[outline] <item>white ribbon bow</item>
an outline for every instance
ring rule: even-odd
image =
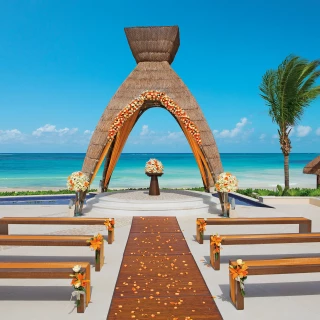
[[[73,299],[71,298],[75,296],[76,298],[76,300],[80,300],[80,296],[85,294],[85,292],[83,291],[76,290],[72,292],[71,295],[70,301]]]

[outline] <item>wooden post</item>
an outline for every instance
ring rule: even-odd
[[[86,282],[86,307],[88,307],[88,305],[91,299],[91,283],[90,264],[88,264],[86,268],[86,280],[89,280],[89,282]]]
[[[103,240],[99,250],[96,251],[96,256],[95,267],[95,271],[100,272],[102,268],[104,263],[104,240]]]
[[[77,313],[84,313],[85,311],[86,306],[85,303],[85,295],[87,294],[81,294],[80,296],[80,300],[77,301]]]
[[[229,292],[231,300],[234,305],[235,306],[236,306],[236,302],[235,287],[236,284],[234,283],[237,282],[233,279],[231,274],[229,270],[229,282],[230,292]],[[229,264],[230,266],[230,262],[229,260]]]
[[[309,221],[301,222],[299,224],[299,233],[311,233],[311,226],[312,222],[310,219]]]
[[[317,184],[316,182],[317,186],[317,189],[320,189],[320,175],[317,175]]]
[[[244,310],[244,298],[241,293],[240,282],[235,280],[234,279],[235,285],[235,297],[236,301],[235,305],[237,310]]]
[[[215,256],[215,253],[213,252],[214,250],[214,246],[215,245],[211,244],[211,238],[214,236],[211,236],[210,239],[210,260],[211,266],[212,266],[214,270],[220,270],[220,254],[219,252],[218,257],[216,260]]]
[[[198,220],[203,219],[205,218],[197,218],[196,223],[196,239],[199,244],[203,244],[203,236],[204,234],[201,235],[200,232],[200,227],[197,223]]]
[[[3,235],[7,235],[9,234],[8,229],[8,224],[0,224],[0,234]]]
[[[155,196],[160,195],[160,191],[159,187],[158,178],[156,175],[150,175],[151,177],[149,189],[149,195]]]

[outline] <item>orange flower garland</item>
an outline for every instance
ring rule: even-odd
[[[78,306],[80,303],[80,295],[85,293],[86,292],[85,288],[87,283],[91,281],[85,279],[86,277],[85,273],[81,271],[81,266],[79,265],[77,265],[73,267],[73,274],[69,274],[72,278],[71,284],[73,287],[75,291],[72,294],[72,296],[76,296],[76,305]]]
[[[199,219],[197,220],[197,224],[199,227],[199,232],[201,237],[203,237],[203,234],[206,229],[206,221],[203,219]]]
[[[219,256],[220,252],[222,248],[221,247],[222,238],[217,234],[215,235],[211,238],[211,243],[209,244],[213,245],[213,252],[215,255],[215,260],[217,260]]]
[[[159,101],[165,108],[179,119],[183,123],[185,128],[191,133],[198,144],[200,145],[202,144],[199,130],[196,126],[190,119],[186,112],[181,108],[170,98],[163,92],[155,90],[151,91],[148,90],[143,92],[140,96],[136,98],[119,112],[114,121],[110,127],[108,134],[108,140],[112,141],[119,130],[127,119],[133,115],[143,104],[146,100],[155,101]]]
[[[244,285],[244,280],[248,279],[247,278],[248,272],[248,266],[240,259],[238,259],[235,266],[231,265],[229,265],[229,270],[232,277],[234,279],[239,282],[242,296],[245,296]]]

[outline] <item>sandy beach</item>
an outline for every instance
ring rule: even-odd
[[[214,271],[209,265],[209,234],[215,233],[224,234],[259,233],[286,233],[297,232],[297,225],[243,226],[220,226],[216,228],[209,226],[201,246],[195,240],[195,220],[198,215],[186,214],[177,218],[188,245],[212,295],[224,319],[254,320],[261,319],[302,319],[308,309],[308,317],[316,318],[318,314],[317,302],[320,292],[319,286],[320,280],[320,273],[259,276],[249,276],[246,282],[245,310],[238,312],[230,302],[228,279],[228,260],[241,258],[244,260],[249,259],[311,256],[319,256],[320,244],[316,243],[236,246],[228,246],[223,249],[221,271]],[[92,271],[92,301],[84,314],[77,314],[74,305],[70,298],[72,290],[69,280],[38,280],[0,279],[0,311],[5,318],[12,320],[24,318],[37,320],[48,319],[92,319],[101,320],[106,319],[131,225],[132,216],[116,215],[115,242],[105,248],[105,264],[100,273]],[[12,247],[1,246],[0,251],[0,261],[58,261],[85,260],[93,264],[94,257],[89,248],[73,247]],[[312,219],[312,232],[320,231],[320,207],[309,205],[278,205],[275,209],[237,206],[231,216],[246,217],[259,217],[302,216]],[[63,226],[11,225],[9,234],[86,234],[90,235],[98,233],[107,234],[103,226]],[[66,217],[72,214],[66,205],[42,206],[24,205],[26,206],[0,206],[0,217],[9,216],[31,216]],[[202,217],[216,217],[220,210],[217,200],[213,200],[214,212]],[[94,212],[87,212],[86,216],[95,216]]]

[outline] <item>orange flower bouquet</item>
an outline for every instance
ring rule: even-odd
[[[113,218],[109,218],[105,220],[104,224],[106,227],[108,231],[109,232],[113,231],[113,230],[115,226],[115,222]]]
[[[100,248],[104,240],[103,236],[102,235],[98,233],[98,235],[91,238],[86,241],[89,243],[90,243],[90,248],[93,250],[95,250],[95,254],[96,262],[99,260],[100,252]]]
[[[215,258],[216,261],[219,257],[220,252],[222,248],[221,247],[222,238],[217,234],[212,237],[211,238],[211,243],[209,244],[213,245],[213,251]]]
[[[238,259],[235,266],[231,265],[229,265],[229,269],[230,273],[232,276],[232,278],[239,282],[240,286],[241,294],[244,298],[245,294],[244,287],[244,282],[247,278],[248,272],[248,266],[240,259]]]
[[[205,230],[206,230],[206,223],[205,219],[198,219],[197,222],[197,224],[199,228],[199,234],[200,232],[201,239],[203,239],[203,235]]]
[[[72,293],[72,296],[76,296],[76,305],[79,306],[80,302],[80,296],[84,294],[85,294],[86,290],[85,289],[86,283],[88,283],[90,281],[85,279],[85,274],[82,270],[81,272],[81,266],[79,265],[75,265],[73,268],[73,274],[69,274],[72,278],[71,285],[73,286],[74,290]]]

